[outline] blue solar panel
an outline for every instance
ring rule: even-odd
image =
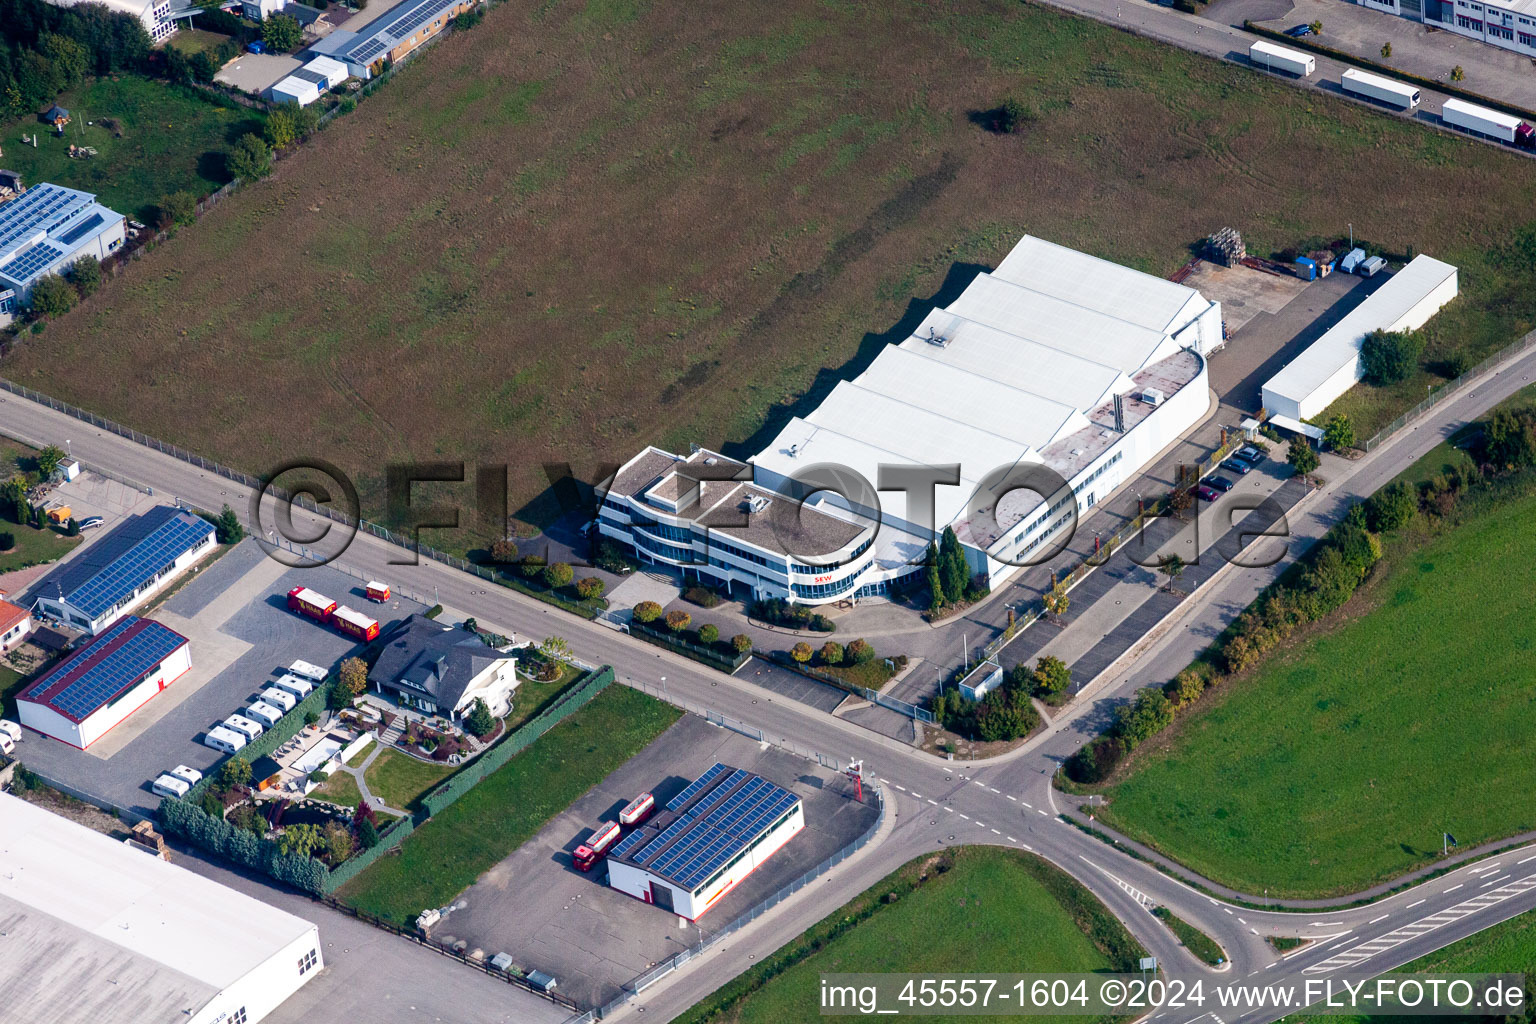
[[[348,56],[353,62],[361,64],[368,64],[375,57],[386,49],[384,43],[372,41],[351,51]]]
[[[130,615],[117,623],[75,658],[68,661],[29,688],[26,697],[39,701],[47,691],[73,672],[81,659],[91,659],[92,654],[121,639],[137,626],[140,630],[123,640],[118,648],[110,652],[45,702],[54,709],[77,720],[82,720],[133,686],[185,642],[184,638],[156,623],[139,626],[144,621]]]
[[[212,525],[197,517],[187,514],[171,518],[65,596],[68,602],[92,617],[105,613],[142,586],[170,568],[177,558],[202,542],[213,530]]]
[[[646,856],[655,854],[669,841],[682,831],[693,824],[695,819],[690,815],[684,815],[670,825],[635,855],[636,862],[643,862]]]
[[[725,771],[730,770],[728,766],[722,763],[717,763],[698,779],[691,783],[669,801],[666,806],[668,810],[676,810],[681,807],[698,792]]]
[[[405,39],[430,18],[455,5],[461,0],[426,0],[421,5],[389,25],[386,32],[398,39]]]
[[[617,858],[622,858],[646,838],[646,833],[640,830],[636,830],[622,840],[613,850],[612,857]]]
[[[11,280],[25,283],[63,258],[65,254],[63,250],[47,243],[41,243],[27,249],[0,268],[0,275]]]

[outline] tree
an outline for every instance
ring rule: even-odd
[[[1411,487],[1407,482],[1399,481],[1388,485],[1369,497],[1364,504],[1368,527],[1377,533],[1394,531],[1409,523],[1418,511],[1418,502]]]
[[[1330,418],[1324,427],[1324,444],[1330,451],[1341,452],[1353,446],[1355,442],[1355,433],[1352,423],[1346,414],[1340,413]]]
[[[989,692],[977,705],[975,711],[976,733],[981,740],[990,742],[1016,739],[1027,734],[1039,723],[1039,715],[1026,699],[1000,689]]]
[[[252,777],[252,768],[251,763],[240,757],[234,756],[225,762],[220,773],[221,782],[227,787],[250,785]]]
[[[354,812],[353,819],[354,827],[364,822],[374,822],[376,818],[375,812],[369,804],[367,800],[361,800]]]
[[[1483,461],[1504,469],[1524,468],[1536,462],[1536,416],[1526,412],[1518,413],[1503,409],[1494,411],[1485,423],[1483,433],[1478,443],[1478,451]]]
[[[541,574],[548,561],[543,557],[538,555],[525,555],[521,561],[519,567],[520,572],[526,577],[532,578]]]
[[[797,643],[790,649],[790,655],[795,662],[802,664],[809,662],[813,656],[813,649],[806,643],[802,641]]]
[[[234,510],[226,503],[219,514],[214,520],[216,541],[221,544],[236,544],[244,537],[244,528]]]
[[[80,528],[79,521],[74,517],[70,517],[67,521],[65,527],[65,532],[66,536],[73,537],[79,536],[80,532]]]
[[[1198,698],[1203,692],[1207,684],[1204,676],[1193,668],[1185,668],[1175,679],[1171,685],[1171,698],[1181,705],[1189,704]]]
[[[498,564],[512,564],[518,559],[518,548],[515,542],[509,539],[501,539],[492,543],[490,550],[490,556],[492,561]]]
[[[324,826],[322,841],[327,859],[332,866],[338,865],[351,856],[354,849],[354,840],[351,831],[339,822],[331,821]]]
[[[1418,332],[1390,332],[1378,329],[1366,335],[1360,350],[1360,365],[1363,379],[1376,386],[1385,386],[1405,380],[1417,367],[1424,343],[1422,334]]]
[[[83,81],[90,71],[90,54],[86,47],[74,39],[64,35],[45,32],[37,36],[37,47],[57,74],[62,88],[68,88]]]
[[[66,457],[66,453],[55,445],[50,444],[39,451],[36,457],[36,465],[39,474],[44,481],[52,478],[60,463]]]
[[[83,298],[88,297],[98,291],[103,280],[100,262],[95,256],[88,254],[77,259],[71,266],[69,277],[78,293]]]
[[[295,144],[315,129],[317,122],[317,116],[311,109],[300,107],[297,103],[289,102],[278,105],[270,114],[264,127],[265,138],[274,150],[284,149]]]
[[[662,608],[658,603],[651,601],[642,601],[634,606],[632,613],[633,619],[644,624],[653,623],[662,616]]]
[[[1464,70],[1461,65],[1456,65],[1451,70],[1450,77],[1453,82],[1460,82],[1464,80],[1465,75]]]
[[[939,547],[940,575],[946,602],[953,604],[963,600],[970,578],[969,566],[965,559],[964,552],[952,527],[946,526],[941,538]]]
[[[1023,131],[1036,117],[1032,109],[1016,98],[1010,96],[997,109],[995,119],[996,129],[1003,133],[1017,133]]]
[[[0,485],[0,503],[7,507],[12,520],[19,525],[27,525],[31,515],[31,510],[27,500],[28,487],[26,478],[19,474],[15,474]]]
[[[1323,29],[1323,23],[1319,20],[1314,20],[1309,23],[1308,27],[1312,35],[1320,35]]]
[[[496,721],[488,706],[482,698],[476,697],[469,713],[465,719],[465,723],[470,732],[479,737],[485,737],[494,729]]]
[[[1158,567],[1158,571],[1167,577],[1168,582],[1163,589],[1172,591],[1173,585],[1184,573],[1187,567],[1185,560],[1176,553],[1165,558]]]
[[[1071,671],[1061,659],[1054,656],[1046,655],[1039,658],[1032,673],[1033,689],[1038,696],[1046,697],[1065,692],[1071,683]]]
[[[602,597],[606,589],[606,584],[601,578],[593,576],[580,579],[576,585],[576,591],[579,597],[585,600],[595,600]]]
[[[367,665],[363,659],[355,656],[346,659],[339,665],[337,685],[340,690],[349,700],[363,693],[367,687]]]
[[[822,664],[832,666],[840,665],[844,659],[844,650],[842,645],[835,641],[827,641],[820,649],[818,653]]]
[[[478,624],[476,618],[471,616],[463,620],[462,627],[464,630],[472,633],[478,633]]]
[[[1044,595],[1043,602],[1046,611],[1059,619],[1064,616],[1070,605],[1070,598],[1066,590],[1065,580],[1054,583],[1049,591]]]
[[[942,610],[946,603],[943,582],[939,562],[939,558],[936,546],[930,541],[926,556],[926,581],[930,591],[930,614],[935,616]]]
[[[845,656],[847,661],[855,665],[861,665],[872,661],[876,655],[875,649],[865,640],[861,638],[852,641],[846,645]]]
[[[1149,687],[1138,691],[1134,703],[1118,708],[1115,721],[1115,733],[1126,742],[1128,746],[1134,747],[1167,726],[1172,720],[1173,712],[1171,703],[1161,688]]]
[[[1320,464],[1320,459],[1308,440],[1303,437],[1296,437],[1289,442],[1287,456],[1287,462],[1298,475],[1306,475],[1315,471]]]
[[[355,825],[358,843],[366,850],[377,846],[380,840],[376,825],[371,819],[365,819]]]
[[[57,274],[49,274],[40,279],[34,286],[30,299],[30,308],[40,316],[59,316],[71,311],[78,299],[78,293],[64,278]]]
[[[665,621],[668,629],[675,633],[680,633],[691,624],[691,614],[678,608],[666,614]]]
[[[286,826],[281,832],[278,839],[279,848],[282,854],[300,857],[310,857],[323,844],[323,837],[320,828],[316,825],[303,823]]]
[[[734,650],[739,654],[745,654],[751,651],[753,646],[752,640],[750,636],[746,634],[737,634],[732,637],[731,643]]]
[[[299,47],[303,40],[303,29],[296,19],[288,15],[276,14],[266,17],[262,24],[262,41],[268,49],[276,53],[287,53]]]
[[[554,635],[544,638],[538,649],[542,657],[550,663],[565,662],[569,660],[571,656],[569,645],[563,638]]]
[[[713,624],[705,624],[699,628],[698,632],[699,640],[706,645],[713,645],[718,641],[720,633],[718,627]]]
[[[1383,58],[1390,58],[1392,54],[1392,46],[1390,42],[1385,42],[1381,48],[1380,53]]]
[[[574,578],[574,570],[569,563],[557,562],[551,564],[544,568],[541,575],[545,583],[553,589],[559,589],[570,585]]]
[[[248,181],[254,181],[266,176],[271,171],[271,152],[265,140],[255,133],[248,133],[241,136],[233,145],[226,159],[227,170],[233,177]]]
[[[164,197],[159,203],[160,227],[164,228],[191,223],[195,219],[197,198],[191,191],[180,190]],[[240,147],[237,141],[236,148]]]

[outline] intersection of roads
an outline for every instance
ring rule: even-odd
[[[1029,742],[1002,757],[955,763],[670,654],[599,623],[589,622],[440,563],[403,564],[412,554],[361,532],[339,560],[356,572],[433,594],[455,614],[472,615],[486,628],[529,637],[563,636],[581,660],[612,665],[619,680],[651,688],[665,675],[668,699],[717,712],[761,730],[764,741],[816,752],[842,763],[858,758],[881,787],[888,812],[874,841],[807,888],[647,988],[608,1019],[668,1020],[897,867],[925,853],[955,845],[989,843],[1027,849],[1065,870],[1101,899],[1172,976],[1269,982],[1342,973],[1381,973],[1536,906],[1536,849],[1516,839],[1495,852],[1465,851],[1456,868],[1372,900],[1282,904],[1255,894],[1236,894],[1194,878],[1186,880],[1085,833],[1071,799],[1053,790],[1052,777],[1062,762],[1102,726],[1112,708],[1142,686],[1160,685],[1188,663],[1287,563],[1254,568],[1227,563],[1140,645],[1115,663]],[[1289,512],[1289,541],[1262,539],[1257,544],[1288,544],[1292,556],[1327,530],[1351,501],[1371,493],[1462,426],[1536,378],[1536,350],[1526,350],[1439,404],[1370,453],[1352,462],[1325,457],[1324,484]],[[80,462],[203,508],[249,508],[250,492],[227,479],[15,395],[0,392],[0,431],[39,446],[66,441]],[[1149,911],[1162,905],[1217,940],[1228,962],[1215,968],[1196,961]],[[1274,1021],[1286,1010],[1224,1010],[1219,1024]],[[1266,940],[1280,936],[1305,938],[1303,946],[1282,955]],[[319,528],[326,521],[296,510],[295,528]],[[1170,1024],[1213,1014],[1165,1011]],[[329,910],[316,906],[323,931]]]

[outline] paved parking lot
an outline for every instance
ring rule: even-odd
[[[763,658],[754,656],[734,674],[736,678],[770,690],[777,694],[827,713],[834,711],[848,696],[847,692],[829,684],[820,682],[773,663]]]
[[[506,951],[521,965],[554,974],[562,993],[588,1006],[607,1001],[632,977],[732,920],[857,837],[876,819],[877,808],[855,801],[853,784],[844,776],[689,714],[554,820],[533,839],[489,871],[460,897],[464,907],[449,914],[433,933],[438,940],[463,940],[488,954]],[[660,805],[717,761],[756,772],[803,798],[807,827],[731,893],[720,900],[698,923],[679,927],[680,918],[606,887],[602,866],[589,875],[575,870],[570,855],[596,821],[615,818],[620,808],[641,791],[651,791]]]
[[[349,638],[287,611],[285,593],[297,585],[310,586],[340,602],[366,609],[385,626],[423,607],[397,596],[386,606],[367,604],[361,597],[361,582],[330,568],[292,570],[266,557],[254,541],[246,540],[196,576],[149,616],[188,636],[192,646],[192,669],[88,750],[83,752],[27,729],[17,754],[24,764],[45,777],[112,805],[147,815],[159,802],[148,787],[158,774],[180,763],[206,771],[224,756],[200,742],[208,728],[245,705],[297,658],[328,667],[355,649]]]

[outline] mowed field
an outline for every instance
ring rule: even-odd
[[[814,1019],[818,1015],[820,976],[830,973],[1061,972],[1127,971],[1142,952],[1123,927],[1087,890],[1051,865],[1022,851],[992,847],[963,847],[914,860],[832,914],[757,967],[734,980],[678,1018],[681,1024],[777,1024]],[[901,1018],[923,1021],[954,1020],[953,1015],[931,1016],[904,1012]],[[972,1016],[965,1019],[980,1022],[1018,1019],[1004,1016]],[[1058,1020],[1081,1023],[1090,1017],[1064,1017]]]
[[[1342,625],[1295,643],[1250,677],[1209,695],[1168,740],[1143,753],[1127,779],[1110,789],[1103,819],[1208,877],[1251,893],[1300,897],[1350,894],[1441,857],[1441,831],[1452,833],[1465,848],[1536,827],[1536,812],[1525,797],[1536,784],[1529,739],[1536,727],[1536,629],[1529,596],[1536,591],[1536,488],[1527,483],[1522,495],[1473,513],[1424,543],[1406,542],[1344,610]]]
[[[567,460],[584,476],[650,442],[684,448],[692,441],[750,455],[780,426],[909,330],[932,298],[947,299],[1027,232],[1164,275],[1173,272],[1210,230],[1237,225],[1257,253],[1347,230],[1403,253],[1411,246],[1461,264],[1466,299],[1442,318],[1446,345],[1486,351],[1536,323],[1536,252],[1508,254],[1512,230],[1536,202],[1536,164],[1088,22],[1006,0],[789,1],[750,9],[714,0],[687,4],[621,0],[512,1],[492,10],[479,28],[446,39],[259,183],[223,205],[0,365],[4,375],[252,472],[308,455],[330,459],[359,481],[369,515],[382,515],[384,467],[390,461],[456,459],[510,464],[513,515],[540,523],[557,510],[540,463]],[[1036,114],[1026,132],[991,135],[975,116],[1012,94]]]

